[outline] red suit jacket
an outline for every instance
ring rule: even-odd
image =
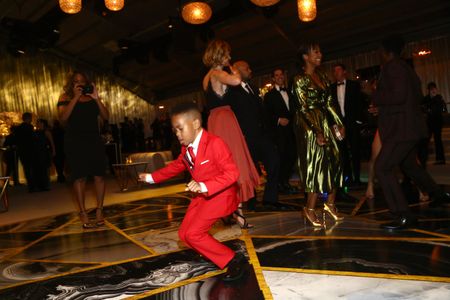
[[[182,146],[181,153],[177,159],[165,167],[152,173],[153,180],[158,183],[168,179],[178,174],[187,169],[191,174],[194,181],[205,183],[208,193],[199,193],[192,200],[197,201],[207,200],[204,205],[208,206],[208,216],[212,218],[223,217],[224,208],[228,215],[235,211],[239,202],[237,198],[237,180],[239,177],[239,172],[228,147],[220,138],[210,134],[205,130],[203,130],[198,149],[195,161],[195,165],[191,169],[186,157],[186,147]]]

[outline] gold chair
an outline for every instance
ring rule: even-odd
[[[9,183],[10,177],[0,177],[0,201],[4,202],[3,203],[3,207],[0,211],[1,212],[7,212],[9,208],[9,204],[7,194],[7,189],[9,185]]]

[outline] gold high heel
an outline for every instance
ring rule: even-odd
[[[309,208],[303,207],[304,220],[306,224],[306,219],[315,227],[323,227],[323,224],[319,219],[315,213],[315,209],[311,208]],[[314,212],[315,219],[314,221],[308,213],[308,211],[310,212]]]
[[[96,225],[90,222],[90,221],[86,212],[80,212],[79,214],[80,220],[84,229],[91,229],[96,228]]]
[[[328,213],[332,216],[335,221],[340,221],[344,219],[343,217],[339,216],[338,216],[336,208],[334,204],[330,204],[324,203],[324,211]]]

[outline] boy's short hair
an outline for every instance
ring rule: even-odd
[[[170,116],[172,117],[176,115],[185,114],[189,114],[193,119],[197,119],[202,120],[200,111],[197,105],[197,104],[190,102],[186,102],[178,104],[171,109]]]

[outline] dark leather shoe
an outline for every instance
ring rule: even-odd
[[[359,201],[358,199],[354,197],[349,194],[342,191],[338,191],[336,197],[337,201],[349,202],[353,202],[357,203]]]
[[[400,230],[410,228],[416,225],[418,220],[414,217],[408,216],[410,217],[403,216],[391,222],[380,225],[381,228],[388,230]]]
[[[234,281],[240,279],[244,276],[246,268],[246,266],[248,263],[246,258],[240,253],[236,253],[232,260],[228,263],[226,273],[224,274],[223,281],[228,282]]]
[[[275,207],[275,210],[280,211],[289,211],[293,210],[293,208],[287,205],[281,204],[283,203],[276,202],[271,204]]]
[[[440,193],[436,193],[430,197],[433,201],[429,204],[429,207],[438,207],[447,204],[447,205],[450,204],[450,194],[445,192],[438,192]]]

